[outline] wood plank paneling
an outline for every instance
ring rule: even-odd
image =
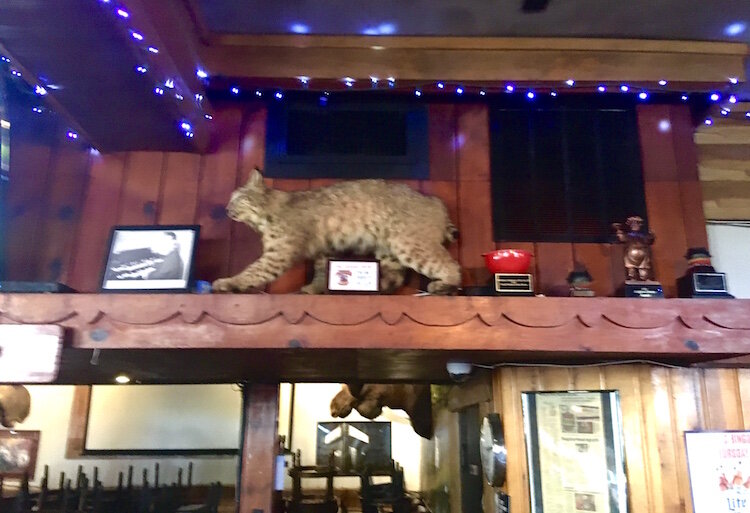
[[[659,492],[653,496],[652,507],[654,512],[666,512],[679,511],[679,490],[673,440],[671,400],[670,391],[668,387],[668,370],[663,368],[642,366],[639,370],[643,403],[642,417],[644,422],[646,447],[646,464],[650,466],[650,485]]]
[[[633,512],[653,512],[657,509],[652,509],[653,495],[660,493],[651,480],[651,474],[653,470],[647,463],[647,455],[645,451],[647,444],[643,414],[643,408],[649,406],[643,404],[639,374],[639,366],[618,366],[604,367],[603,371],[606,387],[610,389],[619,390],[622,415],[629,503]]]
[[[737,373],[737,369],[708,369],[704,371],[703,381],[704,393],[710,400],[706,401],[704,408],[708,429],[719,430],[732,430],[743,429],[744,424],[743,417],[743,408]]]
[[[741,408],[743,421],[743,429],[750,429],[750,369],[737,369],[738,383],[740,395]]]
[[[670,106],[666,105],[639,105],[637,109],[637,115],[640,140],[643,171],[645,181],[677,181],[679,176],[674,148],[673,131],[660,129],[664,120],[672,125]]]
[[[458,227],[460,232],[459,247],[460,262],[464,270],[471,269],[484,269],[484,261],[482,254],[493,249],[495,245],[492,235],[491,208],[490,187],[489,182],[477,181],[466,181],[460,183],[458,189]]]
[[[680,181],[679,187],[682,215],[687,247],[708,247],[708,240],[706,226],[706,219],[704,214],[702,188],[699,181]]]
[[[279,413],[278,394],[279,385],[246,384],[243,389],[243,442],[240,463],[239,503],[238,513],[272,512],[273,487],[275,472],[275,460],[278,446],[277,435],[277,420]]]
[[[536,243],[536,247],[537,285],[536,290],[548,296],[569,296],[569,287],[566,280],[569,273],[573,268],[573,255],[572,244],[554,243]]]
[[[77,146],[59,146],[55,152],[47,196],[47,202],[40,228],[44,233],[39,251],[39,268],[36,276],[45,281],[67,283],[70,269],[70,261],[81,212],[84,194],[87,182],[90,153]]]
[[[299,291],[308,281],[308,274],[311,263],[305,262],[300,262],[291,269],[284,273],[267,287],[268,293],[294,293]],[[273,179],[273,187],[276,189],[291,192],[308,190],[310,187],[310,180]]]
[[[428,108],[429,154],[430,180],[447,181],[455,181],[457,177],[456,146],[456,133],[457,127],[456,106],[452,104],[431,104]]]
[[[431,180],[421,182],[421,191],[425,194],[437,197],[444,203],[448,211],[450,218],[455,226],[459,226],[459,219],[457,193],[456,183],[453,181]],[[462,235],[459,228],[459,241],[449,245],[448,249],[452,257],[458,261],[459,257],[459,246]]]
[[[675,369],[639,364],[628,364],[599,367],[519,368],[501,368],[493,371],[493,407],[503,418],[508,456],[507,484],[504,488],[513,498],[514,512],[526,513],[530,510],[526,450],[522,431],[523,417],[520,407],[521,392],[529,390],[618,390],[622,415],[629,511],[649,513],[689,513],[693,511],[683,434],[687,430],[716,429],[742,429],[742,411],[747,407],[743,402],[749,374],[739,374],[733,369]]]
[[[121,155],[127,162],[124,183],[119,192],[121,205],[109,190],[104,192],[107,206],[119,213],[113,220],[108,213],[98,219],[108,219],[106,232],[112,224],[190,223],[202,224],[202,239],[198,249],[196,278],[209,280],[239,272],[260,255],[262,248],[258,235],[242,224],[228,221],[224,209],[232,190],[245,181],[251,169],[263,166],[267,112],[262,104],[219,105],[212,124],[215,129],[212,153],[203,157],[180,153],[137,152]],[[489,279],[481,254],[493,248],[514,246],[532,250],[535,255],[532,266],[540,293],[567,295],[566,276],[573,267],[569,253],[570,244],[495,243],[492,236],[491,199],[489,176],[489,132],[487,106],[472,104],[433,104],[428,107],[429,114],[431,179],[407,185],[443,199],[460,231],[460,241],[449,249],[464,268],[464,285],[485,284]],[[684,250],[689,246],[705,245],[705,231],[700,206],[701,192],[695,181],[694,155],[690,156],[690,127],[684,125],[689,118],[683,107],[642,106],[638,112],[644,145],[644,171],[650,220],[657,239],[654,248],[655,269],[669,294],[673,293],[674,279],[684,271]],[[594,278],[593,287],[598,295],[611,295],[623,279],[621,247],[602,244],[577,244],[572,250],[574,257],[587,266]],[[14,243],[15,261],[31,270],[26,274],[37,276],[45,269],[56,268],[56,248],[29,260],[27,250]],[[27,212],[18,219],[23,229],[14,231],[34,240],[35,214]],[[301,267],[291,282],[285,277],[272,291],[292,291],[302,279]],[[28,189],[38,192],[48,182],[38,174],[26,177],[38,181]],[[309,179],[309,187],[315,188],[337,182],[330,179]],[[674,133],[658,131],[658,121],[670,119]],[[45,166],[38,161],[46,159],[42,153],[34,153],[35,169]],[[95,182],[85,200],[98,201]],[[73,259],[91,250],[78,246],[74,251]],[[718,160],[726,155],[712,151],[703,152]],[[710,187],[704,197],[710,204],[712,196]],[[103,209],[103,205],[83,208],[91,211]],[[14,198],[11,192],[11,201],[19,201],[23,193]]]
[[[123,183],[126,154],[93,155],[88,185],[75,244],[69,285],[79,291],[86,292],[98,290],[107,250],[107,242],[113,225],[117,224],[118,207]]]
[[[666,297],[676,297],[676,279],[684,274],[686,267],[686,261],[684,257],[687,249],[687,243],[682,216],[682,208],[679,183],[675,181],[662,181],[658,182],[645,182],[646,199],[650,229],[655,233],[655,241],[652,247],[652,267],[656,280],[662,283],[664,291]]]
[[[676,461],[677,474],[679,489],[680,502],[683,511],[692,512],[692,501],[686,499],[691,496],[689,477],[684,470],[687,469],[687,460],[684,445],[684,431],[699,430],[703,429],[704,425],[702,413],[700,378],[700,371],[691,369],[670,369],[669,372],[672,416],[674,420],[672,436]]]
[[[81,457],[85,449],[86,438],[90,407],[92,386],[82,385],[74,388],[72,405],[66,443],[65,458],[74,458]]]
[[[613,272],[612,265],[613,265],[611,253],[612,248],[612,244],[580,243],[571,245],[574,255],[574,264],[577,262],[583,264],[591,275],[593,280],[590,288],[595,292],[597,296],[610,296],[614,295],[617,285],[612,278]],[[622,267],[622,260],[618,264]]]
[[[571,373],[571,390],[597,390],[606,388],[606,382],[604,378],[602,368],[598,367],[579,367],[570,369]]]
[[[166,154],[159,199],[157,220],[159,224],[193,224],[195,219],[198,199],[198,185],[200,169],[200,156],[195,154],[171,152]]]
[[[670,125],[674,147],[675,161],[677,172],[677,180],[685,182],[695,182],[699,181],[697,150],[694,140],[694,129],[689,105],[669,105]]]
[[[694,42],[614,40],[583,38],[511,38],[399,36],[377,36],[377,44],[385,47],[387,51],[375,52],[370,48],[374,40],[366,37],[342,36],[305,36],[305,44],[301,45],[296,35],[232,35],[213,37],[214,43],[201,47],[201,60],[215,75],[259,77],[295,77],[304,69],[309,76],[324,79],[339,80],[344,73],[354,77],[395,76],[401,81],[430,82],[440,80],[492,82],[511,78],[520,81],[561,83],[572,75],[581,81],[626,81],[655,82],[663,78],[673,82],[725,83],[727,75],[744,79],[746,47],[742,44]]]
[[[156,223],[159,194],[165,157],[162,152],[129,152],[126,165],[125,176],[121,193],[120,207],[118,219],[118,224],[127,225],[152,225]]]
[[[239,165],[239,171],[237,175],[236,187],[244,185],[247,181],[253,169],[263,169],[265,154],[265,139],[267,116],[267,111],[263,104],[251,103],[244,112],[241,130]],[[262,243],[258,234],[250,228],[240,223],[231,222],[230,267],[229,274],[233,275],[239,273],[262,254]]]
[[[11,145],[13,166],[9,180],[6,211],[8,218],[7,255],[7,278],[11,280],[35,280],[38,275],[38,261],[36,257],[42,244],[41,222],[45,203],[42,199],[47,192],[47,181],[49,177],[51,151],[49,147],[24,141],[13,141]]]
[[[456,143],[458,180],[463,181],[469,181],[490,182],[490,171],[489,150],[490,146],[489,135],[489,115],[487,106],[480,104],[461,104],[456,107]]]
[[[212,281],[220,277],[225,277],[229,275],[231,220],[226,216],[225,209],[231,195],[237,184],[239,149],[240,145],[239,140],[242,112],[239,108],[232,107],[217,111],[214,117],[214,124],[216,128],[212,153],[204,156],[201,163],[201,171],[199,181],[199,196],[196,222],[202,226],[196,260],[196,268],[195,275],[197,279]]]

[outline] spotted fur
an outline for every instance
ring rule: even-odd
[[[339,254],[373,255],[380,261],[381,275],[380,292],[392,292],[403,284],[406,270],[411,269],[433,280],[428,287],[429,292],[439,294],[453,293],[460,284],[460,267],[442,244],[454,240],[457,232],[450,220],[445,206],[439,199],[423,195],[404,185],[375,180],[344,181],[327,187],[307,191],[287,192],[265,187],[261,173],[255,169],[246,185],[234,191],[227,207],[227,214],[233,220],[247,224],[261,235],[264,250],[261,257],[235,276],[216,280],[212,285],[215,291],[244,291],[260,288],[273,281],[299,261],[310,259],[316,261],[313,281],[300,290],[305,293],[324,293],[326,289],[326,262],[329,257]]]

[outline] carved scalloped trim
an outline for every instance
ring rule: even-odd
[[[750,302],[704,303],[675,302],[660,311],[638,311],[635,316],[632,304],[616,303],[617,299],[598,301],[579,300],[575,302],[561,300],[546,312],[538,308],[542,301],[556,301],[552,298],[539,299],[529,298],[523,303],[504,300],[492,301],[478,301],[473,298],[452,298],[446,301],[428,301],[407,297],[389,297],[383,300],[369,300],[359,296],[352,298],[322,298],[295,296],[285,299],[280,297],[254,296],[257,300],[238,299],[230,296],[220,298],[195,296],[189,300],[176,301],[171,296],[144,296],[134,308],[133,301],[122,302],[114,295],[93,297],[89,295],[40,295],[34,298],[0,294],[0,322],[19,324],[59,324],[72,327],[97,324],[105,317],[122,324],[144,326],[178,322],[197,325],[208,317],[221,324],[240,326],[265,324],[280,317],[289,325],[299,325],[307,319],[332,326],[356,326],[378,321],[393,327],[406,321],[428,327],[457,327],[476,320],[489,327],[513,324],[528,329],[553,329],[576,323],[587,328],[600,327],[603,322],[626,329],[643,330],[664,328],[677,321],[690,330],[720,329],[742,331],[750,330]]]

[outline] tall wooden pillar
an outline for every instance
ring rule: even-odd
[[[243,441],[240,459],[239,505],[238,513],[271,513],[273,493],[274,469],[277,447],[277,429],[279,409],[278,399],[279,393],[279,385],[248,384],[243,389]]]
[[[695,144],[693,140],[693,128],[688,107],[684,105],[641,105],[638,109],[638,122],[642,154],[645,193],[649,224],[656,237],[653,249],[653,262],[656,279],[662,282],[666,297],[676,297],[676,281],[686,270],[685,254],[688,247],[707,246],[707,236],[698,171]]]

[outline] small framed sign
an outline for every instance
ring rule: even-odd
[[[23,478],[26,474],[31,481],[34,477],[39,441],[40,431],[0,430],[0,478]]]
[[[47,383],[52,382],[58,377],[64,331],[61,326],[53,325],[9,325],[0,325],[0,383]]]
[[[375,294],[379,292],[379,260],[345,260],[329,259],[328,264],[327,288],[330,293]]]
[[[200,227],[196,225],[156,225],[154,226],[115,226],[112,230],[107,258],[101,284],[101,290],[105,292],[117,292],[156,291],[167,292],[188,291],[191,283],[194,258]]]

